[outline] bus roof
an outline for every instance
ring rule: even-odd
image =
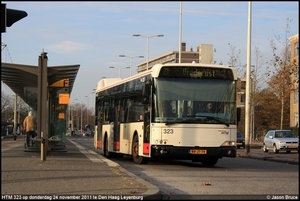
[[[106,89],[120,84],[125,83],[129,81],[146,75],[151,74],[152,70],[151,68],[150,70],[142,72],[127,78],[121,79],[123,78],[108,78],[102,79],[98,82],[96,91],[95,92],[101,91]]]
[[[97,87],[97,90],[104,88],[113,84],[114,83],[119,82],[119,81],[123,79],[121,78],[103,78],[105,79],[100,79],[102,80],[98,81]]]
[[[237,77],[235,69],[235,68],[227,66],[222,65],[194,63],[167,63],[165,64],[156,64],[150,69],[137,74],[127,78],[121,79],[123,78],[106,78],[102,79],[98,82],[96,92],[104,90],[111,87],[116,86],[120,84],[125,83],[127,82],[143,76],[151,74],[152,77],[158,77],[162,66],[172,66],[177,67],[175,66],[192,67],[206,67],[217,68],[232,69],[233,71],[234,78],[236,81]]]

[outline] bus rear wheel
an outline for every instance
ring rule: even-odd
[[[108,139],[109,138],[105,137],[105,142],[104,146],[103,153],[106,158],[112,158],[114,153],[108,151]]]
[[[139,156],[139,144],[138,137],[136,134],[133,139],[132,148],[132,153],[133,161],[138,164],[147,164],[149,162],[149,158],[143,157],[144,156]]]

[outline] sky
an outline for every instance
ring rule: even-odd
[[[79,64],[80,66],[71,95],[70,103],[82,103],[90,107],[94,107],[94,96],[93,91],[96,87],[98,82],[103,77],[111,78],[119,76],[119,71],[122,78],[130,77],[130,71],[134,76],[137,72],[137,64],[145,62],[148,54],[150,59],[172,51],[179,51],[179,41],[185,42],[187,51],[191,48],[195,50],[199,44],[212,44],[215,50],[214,61],[228,65],[231,45],[241,51],[240,58],[241,62],[246,64],[247,57],[248,21],[249,23],[248,11],[249,1],[243,1],[180,1],[90,1],[75,2],[69,1],[33,1],[1,1],[10,9],[27,11],[28,16],[15,23],[11,27],[7,27],[6,32],[1,34],[2,42],[6,46],[2,51],[1,61],[7,63],[33,65],[38,66],[38,59],[42,52],[47,52],[49,66],[74,65]],[[251,64],[255,60],[254,55],[255,47],[258,47],[266,61],[271,59],[272,51],[269,40],[274,38],[279,35],[283,39],[298,33],[299,15],[299,1],[253,1],[251,11]],[[149,51],[147,51],[147,37],[162,33],[165,37],[149,37]],[[287,19],[291,19],[289,33],[286,33]],[[133,34],[141,34],[143,37],[133,37]],[[130,59],[132,63],[131,69],[126,69],[130,64]],[[130,58],[138,56],[144,56],[144,58]],[[128,57],[118,57],[124,54]],[[112,66],[116,68],[108,68]]]

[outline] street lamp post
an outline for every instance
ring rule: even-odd
[[[89,100],[89,96],[87,94],[86,98],[87,96],[87,105],[86,114],[87,124],[86,124],[88,127],[88,114]]]
[[[72,104],[70,108],[71,110],[71,133],[72,133],[74,126],[73,127],[74,124],[74,120],[73,122],[74,116],[74,105]]]
[[[80,127],[81,133],[82,135],[82,101],[80,105],[81,109],[81,113],[80,118],[81,116],[81,122]]]
[[[149,68],[149,64],[148,62],[149,58],[149,38],[156,37],[162,37],[165,35],[159,34],[148,36],[143,35],[139,34],[134,34],[132,35],[136,37],[141,36],[147,38],[147,71]]]
[[[76,116],[74,116],[75,106],[75,102],[71,103],[73,104],[72,114],[73,112],[72,119],[72,131],[74,131],[74,122],[76,121],[74,117],[76,117],[78,114],[76,110]],[[79,123],[77,120],[77,125],[76,125],[78,128]],[[76,102],[78,99],[75,99]]]
[[[87,97],[87,107],[86,111],[87,115],[86,113],[87,122],[87,125],[89,125],[89,118],[88,114],[89,102],[89,96],[90,94],[94,94],[96,89],[93,89],[93,92],[89,93],[86,97]]]
[[[256,66],[254,65],[249,66],[254,68],[255,69],[250,72],[251,74],[253,73],[252,79],[250,76],[250,78],[252,83],[251,86],[252,89],[251,90],[252,109],[252,136],[253,134],[252,139],[254,140],[256,139],[255,128],[255,100],[256,84]]]
[[[129,67],[125,67],[123,68],[118,68],[119,72],[119,78],[121,78],[121,69],[131,68]],[[116,67],[111,66],[108,68],[114,68]]]
[[[68,131],[71,130],[71,112],[72,108],[71,110],[71,106],[70,102],[67,106],[67,116],[66,127]]]
[[[132,59],[135,58],[144,58],[144,56],[132,56],[134,57],[123,55],[119,55],[119,57],[125,57],[130,58],[130,76],[132,76]]]
[[[82,129],[83,131],[82,126],[82,118],[83,120],[82,107],[83,103],[82,99],[87,96],[83,96],[81,100],[81,105],[80,103],[81,111],[81,125],[80,130],[81,128],[81,134],[83,134]]]

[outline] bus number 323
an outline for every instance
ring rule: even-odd
[[[163,134],[173,134],[173,132],[174,134],[173,129],[163,129]]]

